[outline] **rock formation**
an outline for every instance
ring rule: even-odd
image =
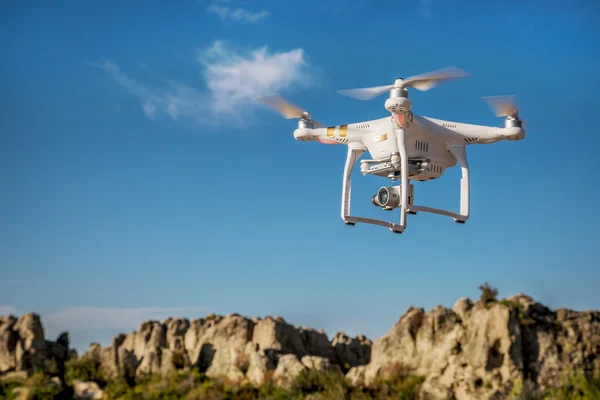
[[[400,366],[426,378],[421,391],[423,399],[504,399],[516,382],[528,382],[533,389],[544,390],[559,383],[561,372],[574,368],[588,372],[600,372],[600,313],[596,311],[578,312],[562,309],[554,312],[524,295],[518,295],[506,300],[474,303],[465,298],[458,300],[452,310],[438,306],[426,313],[422,308],[410,307],[389,332],[374,342],[371,354],[371,361],[368,365],[355,367],[346,376],[355,385],[371,385],[379,378],[385,378],[386,371],[394,371],[393,366]]]
[[[229,380],[260,385],[269,377],[281,385],[287,385],[301,372],[310,369],[344,374],[348,382],[355,386],[370,386],[392,374],[409,373],[425,377],[421,390],[422,399],[504,399],[518,382],[540,391],[560,383],[561,373],[573,367],[586,372],[600,373],[600,313],[596,311],[579,312],[563,309],[553,311],[524,295],[518,295],[504,300],[483,299],[473,302],[466,298],[458,300],[452,309],[439,306],[427,312],[421,308],[410,307],[388,333],[373,343],[363,336],[352,338],[339,332],[330,341],[323,331],[291,326],[280,317],[248,318],[235,314],[224,316],[212,315],[193,320],[170,318],[164,321],[146,321],[134,332],[117,335],[108,347],[92,344],[82,358],[100,366],[107,379],[123,377],[132,382],[145,375],[166,374],[175,370],[196,368],[210,377],[224,377]],[[19,371],[34,372],[52,360],[62,367],[69,353],[68,336],[63,333],[56,342],[46,342],[38,315],[28,314],[17,319],[9,316],[0,318],[0,375]],[[77,392],[98,393],[99,389],[84,382],[77,382]]]
[[[210,315],[204,318],[189,321],[185,319],[168,319],[162,322],[154,321],[144,322],[136,332],[116,336],[111,345],[103,348],[94,343],[83,357],[90,358],[100,365],[108,378],[120,376],[129,379],[152,374],[165,374],[178,369],[194,367],[210,377],[223,376],[234,382],[247,381],[255,385],[262,384],[268,371],[273,371],[273,377],[282,384],[308,367],[319,370],[333,369],[346,372],[351,367],[368,363],[371,342],[363,336],[351,338],[341,332],[330,342],[324,332],[311,329],[292,326],[279,317],[256,318],[249,319],[236,314],[226,316]]]
[[[69,355],[69,342],[68,333],[62,333],[55,342],[45,340],[44,331],[38,314],[30,313],[17,318],[13,316],[0,316],[0,375],[23,372],[29,374],[39,371],[53,369],[55,374],[60,376],[63,372],[64,364]]]

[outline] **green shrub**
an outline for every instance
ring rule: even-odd
[[[12,400],[16,400],[17,398],[16,394],[12,390],[20,386],[17,382],[11,381],[0,381],[0,399]]]
[[[224,378],[209,378],[197,370],[178,371],[165,376],[138,377],[134,385],[130,386],[124,378],[111,380],[103,387],[105,399],[132,400],[166,400],[177,399],[200,400],[249,400],[253,399],[268,400],[297,400],[309,398],[313,400],[356,400],[379,399],[415,400],[419,398],[419,393],[425,377],[414,375],[414,371],[401,363],[397,363],[384,368],[374,384],[367,387],[351,387],[340,372],[321,373],[314,370],[307,370],[299,374],[293,381],[289,389],[280,388],[272,379],[273,370],[266,373],[264,384],[258,387],[232,382]],[[516,381],[506,399],[517,400],[543,399],[548,400],[583,400],[600,399],[600,376],[587,376],[580,373],[568,373],[560,387],[549,390],[545,394],[534,396],[527,388],[530,382]],[[35,398],[52,398],[57,395],[58,387],[49,381],[48,375],[39,373],[33,376],[24,383],[0,383],[0,398],[15,399],[13,388],[24,385]],[[95,380],[89,377],[103,377],[97,366],[88,359],[78,359],[68,366],[69,376],[84,380]]]
[[[570,371],[563,380],[563,384],[559,387],[548,390],[544,397],[545,400],[593,400],[600,399],[600,375],[586,375],[579,371]]]
[[[60,368],[58,362],[53,358],[49,359],[44,360],[44,366],[43,368],[44,372],[51,376],[56,376],[60,375]]]
[[[34,374],[24,381],[0,381],[0,398],[10,400],[22,399],[25,393],[27,399],[38,399],[42,400],[59,398],[59,395],[61,395],[62,389],[56,382],[51,381],[50,377],[45,372],[39,372]],[[23,394],[17,394],[21,389]]]
[[[332,372],[322,373],[315,370],[307,370],[300,373],[292,383],[291,390],[299,394],[308,394],[321,393],[326,394],[327,398],[332,400],[339,399],[344,399],[349,388],[344,376],[336,372]]]
[[[491,302],[496,301],[498,293],[498,289],[491,287],[487,282],[480,286],[479,287],[480,291],[481,289],[481,293],[480,300],[484,303],[486,304]]]
[[[522,379],[518,378],[513,383],[511,390],[508,395],[507,400],[537,400],[540,396],[536,397],[524,384]]]
[[[527,316],[525,312],[524,306],[520,303],[512,300],[503,299],[497,302],[510,308],[514,310],[517,314],[517,318],[521,326],[527,326],[535,324],[535,320]]]
[[[105,398],[110,399],[128,399],[132,397],[127,397],[130,393],[131,389],[126,380],[122,378],[119,379],[115,379],[111,380],[104,386],[103,390]]]
[[[70,359],[65,364],[65,382],[70,385],[72,385],[73,380],[88,381],[93,381],[98,383],[102,387],[106,385],[106,379],[101,366],[96,360],[91,357],[83,356],[82,357]]]

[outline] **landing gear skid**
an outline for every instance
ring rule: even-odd
[[[355,164],[360,156],[367,150],[363,145],[354,143],[349,144],[343,179],[341,216],[346,225],[353,226],[357,223],[365,223],[388,227],[392,232],[401,234],[406,230],[407,214],[415,215],[419,212],[426,212],[449,216],[458,224],[463,224],[469,219],[470,213],[470,195],[469,168],[466,157],[465,146],[455,146],[448,149],[456,158],[461,168],[462,173],[460,189],[460,213],[456,213],[445,210],[424,206],[408,205],[408,170],[406,152],[406,148],[404,142],[404,129],[396,129],[396,135],[399,145],[401,159],[400,160],[402,171],[402,191],[400,213],[400,224],[375,219],[351,216],[350,214],[351,196],[351,181],[350,177]]]
[[[366,151],[365,147],[359,144],[352,143],[348,146],[348,150],[344,173],[342,192],[342,203],[341,216],[346,225],[353,226],[357,223],[365,223],[388,227],[393,233],[402,233],[406,227],[399,224],[374,219],[352,216],[350,215],[351,193],[351,181],[350,177],[354,166],[359,157]]]

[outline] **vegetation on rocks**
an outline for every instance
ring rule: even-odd
[[[417,399],[420,387],[425,378],[417,376],[402,374],[381,379],[375,387],[351,387],[342,374],[335,372],[324,373],[311,370],[303,371],[285,388],[268,379],[260,387],[232,382],[225,378],[210,378],[196,369],[174,372],[164,376],[157,375],[138,379],[134,384],[130,384],[122,378],[113,379],[106,381],[98,370],[94,370],[90,364],[84,365],[74,362],[66,370],[70,380],[64,387],[58,384],[47,375],[39,373],[23,381],[5,381],[0,384],[0,399],[15,399],[19,398],[36,399],[72,398],[73,390],[68,385],[86,379],[92,374],[97,378],[103,399],[126,400],[165,400],[169,399],[216,400],[236,399],[241,400],[259,399],[270,400],[293,400],[297,399],[328,400],[398,399],[403,400]]]
[[[388,375],[369,387],[351,387],[341,374],[333,372],[323,373],[312,370],[305,371],[299,374],[288,388],[284,388],[269,380],[259,387],[234,383],[224,378],[212,379],[195,370],[174,372],[166,376],[155,376],[138,379],[134,384],[129,384],[122,377],[105,381],[98,374],[102,399],[111,400],[162,400],[177,399],[200,400],[249,400],[253,399],[270,400],[353,400],[382,399],[410,400],[419,398],[419,391],[425,377],[408,374],[402,368],[395,369],[396,375]],[[549,389],[543,393],[539,393],[523,384],[521,380],[516,381],[507,399],[514,400],[593,400],[600,399],[600,375],[587,376],[580,372],[573,371],[564,376],[564,380],[559,387]],[[19,379],[0,381],[0,398],[10,400],[25,399],[29,400],[62,399],[74,399],[74,389],[68,384],[62,385],[58,380],[40,372],[23,380]],[[80,365],[72,364],[76,369],[68,371],[72,379],[71,383],[85,379],[89,376],[89,370],[82,369]]]
[[[497,289],[486,283],[480,286],[481,296],[475,302],[465,297],[457,300],[452,308],[437,306],[429,310],[410,306],[385,335],[373,341],[360,334],[353,338],[340,331],[330,339],[323,331],[290,324],[280,317],[250,318],[236,314],[208,316],[191,320],[182,318],[143,322],[135,332],[117,334],[109,345],[92,343],[87,351],[78,356],[70,347],[68,333],[61,333],[55,341],[46,340],[40,317],[33,313],[20,316],[0,316],[0,399],[122,399],[126,400],[175,399],[312,399],[454,399],[458,400],[497,399],[525,400],[600,399],[600,313],[596,310],[578,311],[561,308],[552,310],[524,294],[499,299]]]

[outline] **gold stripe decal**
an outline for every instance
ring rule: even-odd
[[[334,136],[335,129],[336,127],[334,126],[332,127],[327,127],[327,137],[333,138]]]
[[[341,125],[339,128],[339,136],[342,137],[346,137],[347,133],[348,126],[347,124],[345,125]]]
[[[387,133],[384,133],[384,134],[377,136],[374,139],[375,142],[381,142],[387,140]]]

